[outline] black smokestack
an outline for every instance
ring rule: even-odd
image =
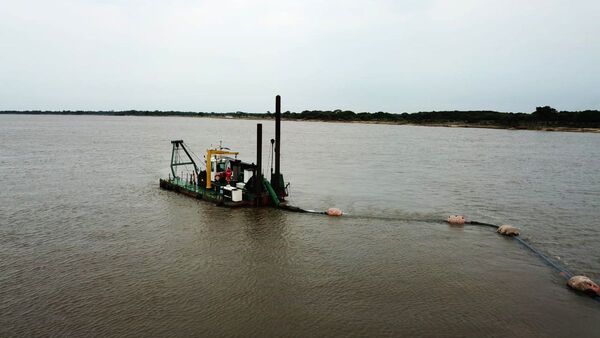
[[[262,191],[262,124],[258,122],[257,127],[257,155],[256,164],[257,168],[256,169],[256,173],[254,181],[256,197],[257,204],[260,205],[260,195]]]
[[[281,195],[280,178],[280,170],[281,138],[281,98],[278,94],[276,97],[275,122],[275,172],[274,189],[279,197]]]

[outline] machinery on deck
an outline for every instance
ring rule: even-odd
[[[233,151],[222,146],[207,149],[203,160],[192,152],[182,140],[172,140],[171,173],[168,179],[160,179],[159,183],[161,188],[227,206],[281,206],[288,194],[288,188],[280,171],[281,103],[280,96],[276,96],[275,129],[276,138],[272,140],[275,163],[275,172],[272,167],[270,181],[264,178],[262,167],[262,123],[257,124],[257,151],[255,163],[247,163],[238,159],[239,152]],[[202,170],[198,163],[205,166]]]

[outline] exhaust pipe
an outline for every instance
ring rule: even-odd
[[[262,124],[258,122],[257,127],[257,146],[256,173],[255,178],[254,183],[255,181],[254,188],[255,188],[256,200],[257,205],[260,206],[261,202],[260,201],[262,190]]]
[[[275,174],[274,179],[272,178],[273,187],[279,197],[283,196],[282,195],[282,188],[280,185],[281,180],[280,177],[281,173],[280,172],[281,136],[281,98],[279,94],[276,97],[275,122]]]

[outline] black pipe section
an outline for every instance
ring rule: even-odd
[[[192,156],[190,154],[185,146],[185,145],[182,140],[181,144],[182,148],[186,154],[193,165],[196,173],[199,173],[198,167]]]
[[[256,169],[256,173],[254,181],[254,185],[256,197],[256,203],[259,207],[261,203],[262,181],[262,124],[258,122],[257,127],[257,152]]]
[[[276,97],[275,122],[275,180],[272,179],[273,187],[275,191],[278,196],[282,196],[282,187],[280,187],[280,172],[281,136],[281,98],[279,94]]]

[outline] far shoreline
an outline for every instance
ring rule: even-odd
[[[584,127],[551,125],[543,124],[543,122],[531,124],[512,126],[490,123],[472,123],[455,121],[439,122],[427,122],[419,123],[404,121],[368,120],[362,120],[354,119],[348,120],[309,118],[289,118],[284,116],[283,120],[287,122],[321,122],[330,123],[363,124],[400,125],[411,126],[434,127],[457,128],[474,128],[485,129],[522,130],[557,132],[600,133],[600,127]],[[122,117],[126,116],[137,117],[180,117],[201,118],[231,120],[274,120],[274,114],[258,114],[246,113],[242,115],[227,113],[214,113],[201,115],[192,113],[164,113],[156,114],[153,112],[148,113],[135,111],[129,112],[88,112],[34,111],[0,111],[0,116],[5,115],[37,115],[92,116],[111,116]]]
[[[451,123],[407,123],[388,121],[368,121],[352,120],[348,121],[340,120],[299,119],[282,119],[282,121],[291,122],[315,122],[332,123],[355,124],[368,124],[391,125],[407,126],[430,127],[457,128],[490,129],[512,130],[515,131],[523,130],[536,131],[559,132],[599,133],[600,133],[600,128],[577,127],[559,126],[547,126],[515,127],[509,127],[500,125],[488,124]],[[212,116],[190,116],[196,118],[222,119],[227,120],[272,120],[272,118],[259,116],[255,117]]]

